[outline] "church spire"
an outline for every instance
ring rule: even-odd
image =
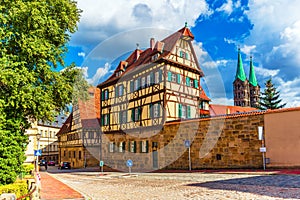
[[[250,58],[250,68],[249,79],[249,83],[254,86],[257,86],[258,85],[254,69],[252,58],[252,55]]]
[[[240,47],[238,50],[238,62],[237,66],[236,77],[234,78],[239,79],[242,81],[245,81],[246,80],[246,76],[244,71],[243,64],[240,52]]]

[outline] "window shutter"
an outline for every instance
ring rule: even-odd
[[[109,99],[109,90],[106,90],[107,95],[107,99]]]
[[[177,74],[177,83],[180,84],[181,80],[181,75],[179,74]]]
[[[153,85],[155,81],[154,80],[154,73],[152,71],[150,74],[150,85]]]
[[[101,115],[101,125],[104,126],[104,115]]]
[[[140,153],[143,153],[142,149],[143,143],[144,142],[140,141]]]
[[[187,118],[191,118],[191,107],[189,106],[187,106]]]
[[[107,120],[108,118],[107,123],[108,121],[107,125],[110,125],[110,114],[107,114]]]
[[[170,81],[171,83],[172,77],[172,72],[168,71],[168,81]]]
[[[151,103],[149,106],[150,114],[150,118],[153,118],[153,105]]]
[[[122,122],[122,112],[119,112],[119,124],[123,123]]]
[[[135,109],[133,109],[135,108],[131,109],[131,119],[134,123],[135,120],[134,117],[135,119]]]
[[[118,94],[118,88],[119,87],[115,86],[115,97],[116,97],[120,96]]]
[[[181,50],[180,52],[180,56],[182,59],[183,55],[183,52]]]
[[[148,143],[148,139],[146,142],[146,153],[148,153],[148,145],[149,147]]]
[[[133,92],[134,90],[134,81],[130,81],[130,92]]]
[[[189,59],[189,55],[186,51],[185,56],[186,57],[184,58]]]
[[[190,86],[190,78],[188,77],[186,77],[186,85],[189,86]]]
[[[139,107],[138,110],[138,120],[142,119],[141,118],[141,107]]]
[[[194,87],[197,88],[199,87],[198,80],[195,79],[194,82]]]
[[[162,70],[160,68],[159,73],[159,82],[162,82]]]
[[[141,78],[138,78],[138,87],[136,88],[141,89]]]
[[[180,103],[178,107],[179,113],[178,111],[179,117],[180,119],[182,116],[182,105]]]
[[[101,99],[103,102],[104,98],[104,91],[102,91],[101,94]]]
[[[158,116],[161,116],[161,109],[162,111],[161,106],[161,102],[158,102]]]
[[[136,141],[134,141],[133,145],[134,143],[134,153],[136,153]]]

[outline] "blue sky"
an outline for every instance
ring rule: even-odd
[[[250,56],[253,56],[256,74],[259,83],[263,91],[265,81],[271,77],[275,85],[281,93],[281,97],[288,107],[300,106],[300,14],[297,10],[300,6],[300,1],[272,0],[161,0],[116,0],[112,1],[104,0],[78,0],[78,5],[83,11],[78,31],[73,35],[69,44],[69,52],[66,58],[66,63],[75,62],[79,66],[85,69],[88,81],[95,85],[105,80],[113,71],[119,58],[134,50],[138,42],[141,48],[149,48],[149,38],[153,37],[157,40],[162,40],[168,35],[182,28],[186,21],[195,37],[194,47],[197,54],[200,66],[204,72],[205,76],[201,81],[205,89],[211,98],[213,104],[222,104],[233,105],[232,84],[235,76],[237,61],[237,48],[241,48],[244,67],[247,77],[249,73],[249,64]]]

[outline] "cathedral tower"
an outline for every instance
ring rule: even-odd
[[[241,57],[240,49],[238,49],[238,58],[237,69],[236,73],[235,80],[233,83],[234,97],[234,105],[237,106],[242,106],[247,107],[245,106],[250,106],[249,85],[249,83],[247,79],[244,71],[243,64]]]
[[[250,106],[253,107],[258,107],[259,98],[260,94],[260,87],[257,81],[253,64],[252,57],[251,55],[250,60],[250,65],[249,80],[250,98]]]

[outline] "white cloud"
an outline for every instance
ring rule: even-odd
[[[194,26],[197,19],[201,14],[207,15],[210,11],[208,6],[205,0],[164,0],[160,1],[144,0],[135,0],[131,1],[117,0],[112,1],[104,0],[78,0],[78,7],[83,10],[78,32],[75,33],[71,41],[72,45],[84,45],[88,43],[91,45],[96,44],[105,39],[123,31],[127,31],[135,28],[148,27],[162,28],[176,30],[184,26],[184,22],[187,21],[190,26]]]
[[[280,71],[279,69],[273,70],[268,69],[264,68],[254,67],[256,75],[259,75],[263,77],[268,78],[273,77],[278,75]]]
[[[249,45],[242,45],[244,46],[240,48],[242,52],[246,54],[246,55],[250,55],[254,53],[256,48],[256,45],[252,45],[248,46]]]
[[[86,80],[87,80],[89,84],[95,85],[99,84],[99,80],[104,77],[109,73],[109,70],[111,66],[109,63],[107,63],[103,66],[105,67],[99,67],[96,72],[93,76],[94,77],[88,78],[86,75]],[[83,67],[85,68],[83,69],[87,71],[88,69],[87,67]]]
[[[292,84],[287,84],[291,79],[294,82],[298,82],[300,78],[300,14],[299,9],[300,5],[300,1],[272,0],[263,0],[259,1],[255,0],[249,0],[249,10],[245,12],[250,20],[254,25],[246,41],[246,45],[256,45],[255,54],[256,61],[265,69],[259,68],[256,69],[257,73],[264,77],[275,76],[273,80],[278,80],[278,87],[282,88],[281,93],[285,99],[289,106],[296,105],[296,99],[300,102],[297,96],[291,96],[295,90],[300,89]]]
[[[78,55],[79,57],[83,57],[84,58],[85,57],[85,53],[83,52],[79,52]]]
[[[241,7],[241,3],[240,0],[239,0],[236,2],[234,4],[232,0],[227,0],[227,2],[226,2],[220,7],[215,10],[219,12],[224,12],[229,15],[234,11],[234,9],[240,8]]]

